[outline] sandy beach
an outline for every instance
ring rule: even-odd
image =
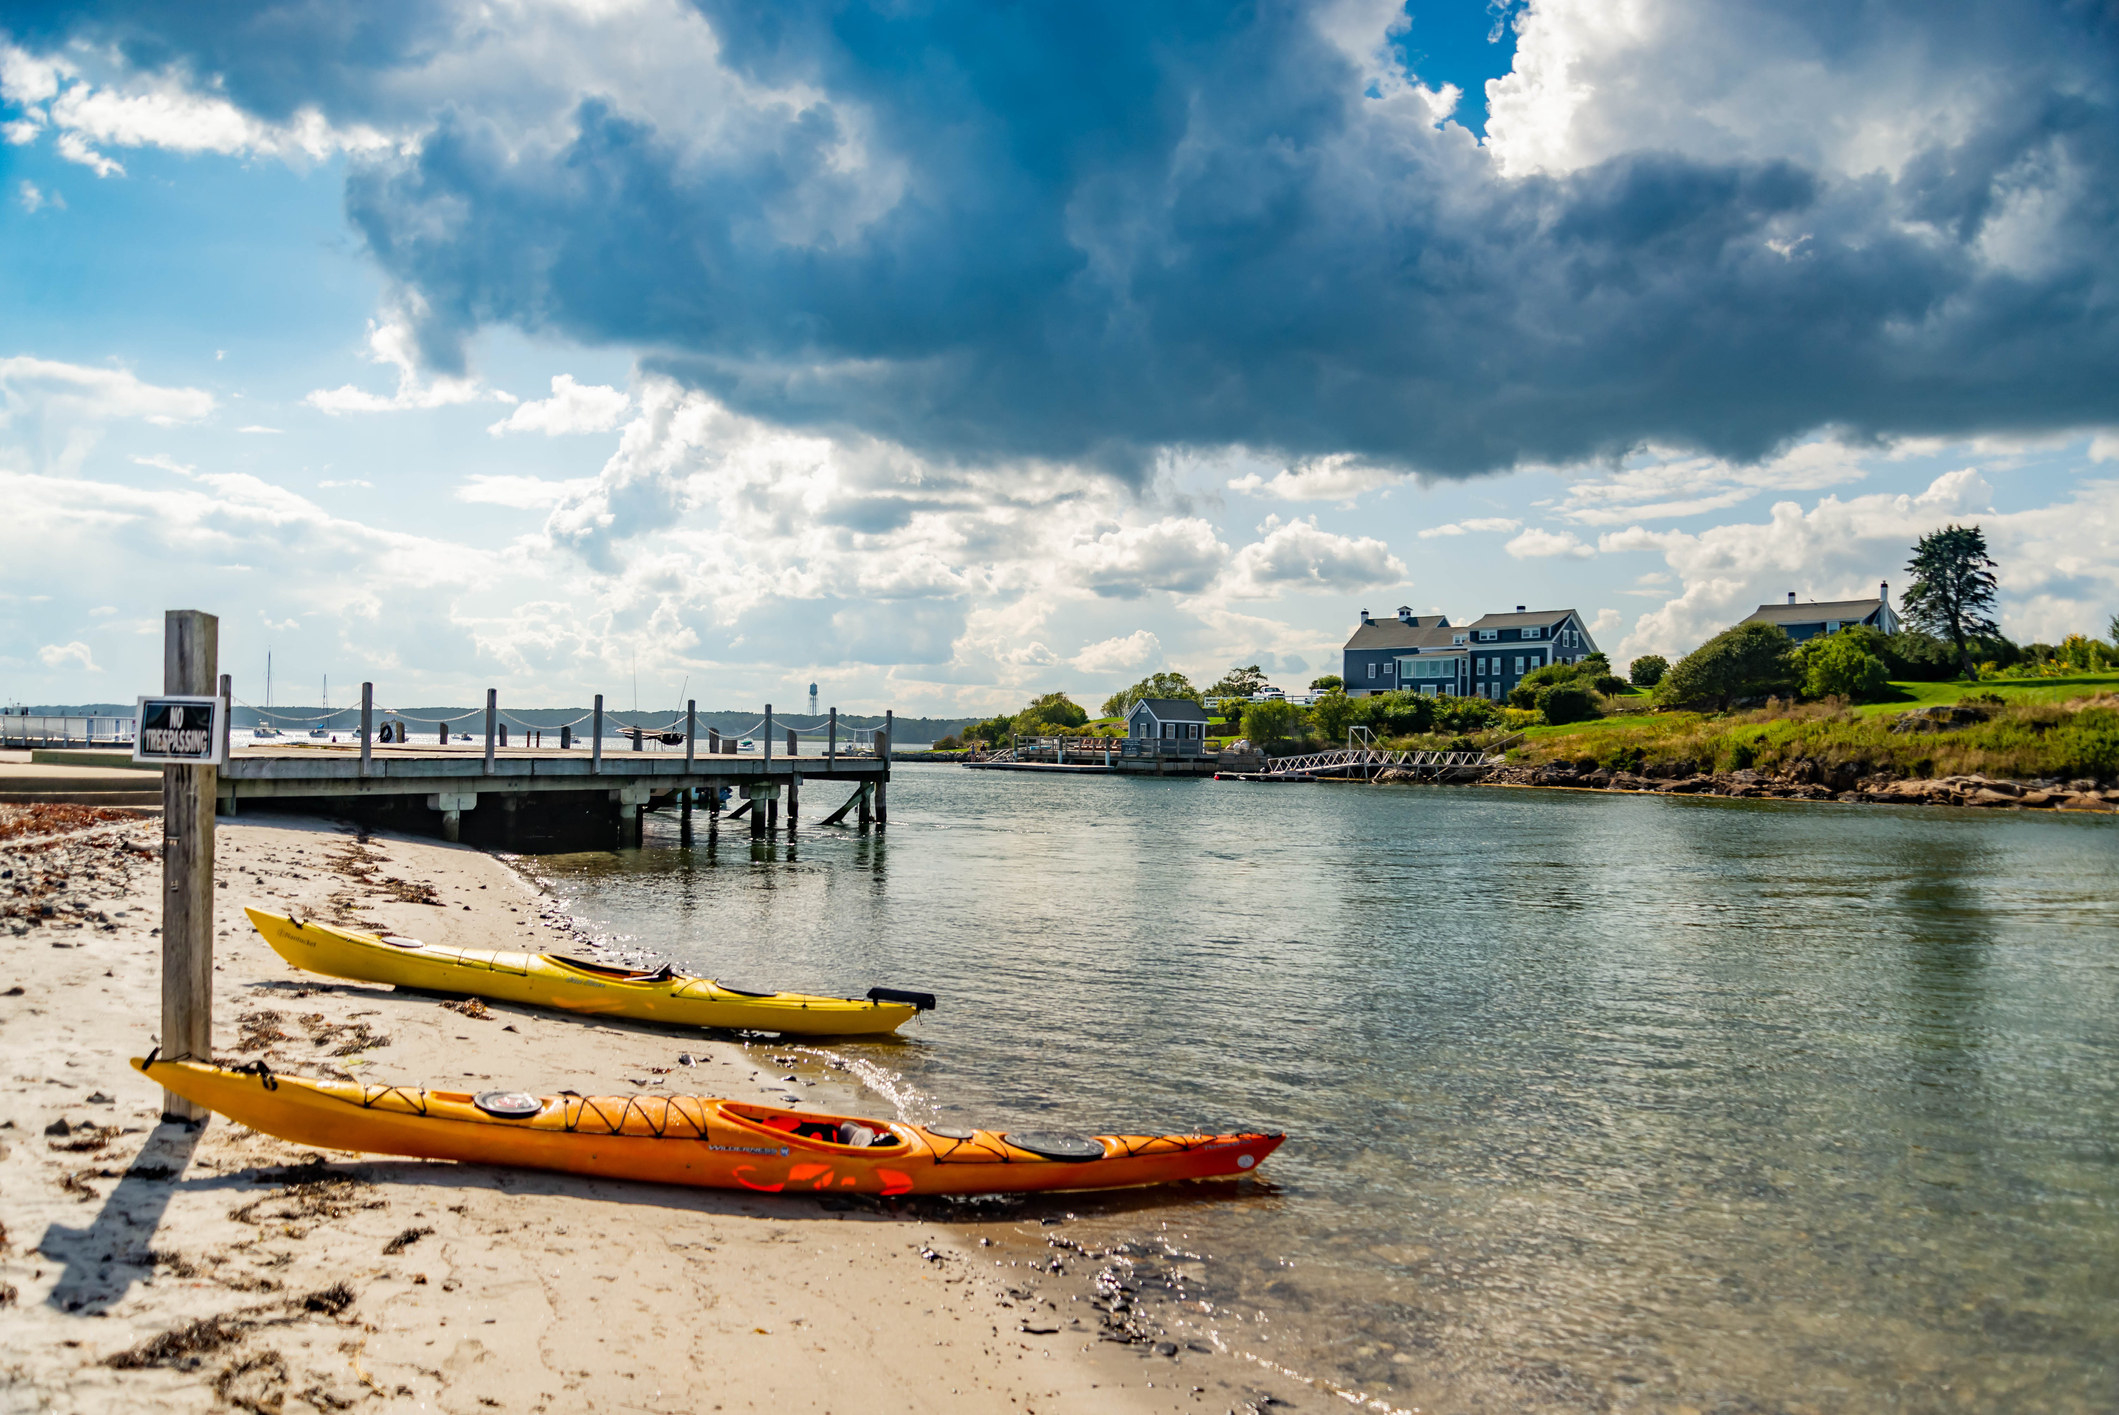
[[[0,949],[0,1324],[0,1408],[10,1411],[395,1409],[557,1411],[1237,1411],[1320,1401],[1228,1353],[1101,1342],[1083,1254],[898,1208],[600,1182],[554,1174],[306,1151],[218,1119],[198,1131],[160,1122],[161,1090],[126,1064],[151,1046],[159,1013],[159,817],[152,813],[0,806]],[[240,913],[246,903],[463,946],[553,948],[573,941],[545,898],[500,859],[436,842],[370,837],[329,821],[268,817],[222,822],[217,835],[215,1055],[297,1073],[616,1095],[651,1088],[883,1111],[850,1080],[777,1049],[491,1006],[481,1018],[433,997],[300,975],[271,952]]]

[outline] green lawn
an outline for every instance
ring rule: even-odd
[[[2087,674],[2064,678],[2024,679],[1997,678],[1975,682],[1964,681],[1895,683],[1890,685],[1898,695],[1889,701],[1858,706],[1853,710],[1860,715],[1886,714],[1934,704],[1955,704],[1969,694],[1991,692],[2010,702],[2062,702],[2096,695],[2100,692],[2119,692],[2119,674]]]

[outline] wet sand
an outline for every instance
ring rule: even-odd
[[[0,806],[0,894],[14,905],[0,929],[0,1301],[0,1410],[105,1410],[128,1401],[174,1411],[225,1409],[1016,1411],[1246,1410],[1270,1404],[1254,1373],[1229,1360],[1168,1359],[1099,1340],[1096,1316],[1061,1274],[1034,1271],[1024,1242],[982,1245],[979,1229],[900,1207],[631,1185],[537,1172],[307,1151],[216,1118],[200,1130],[160,1122],[161,1090],[126,1064],[151,1046],[159,1013],[159,818],[147,813],[96,821]],[[333,822],[280,818],[222,822],[217,837],[215,1055],[300,1074],[614,1094],[658,1088],[888,1113],[849,1080],[776,1049],[492,1005],[480,1019],[427,996],[302,976],[272,953],[240,914],[245,903],[462,946],[551,948],[575,944],[531,884],[491,856],[434,842],[360,836]]]

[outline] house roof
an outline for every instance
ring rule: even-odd
[[[1348,650],[1386,650],[1416,648],[1449,647],[1460,628],[1450,627],[1442,616],[1416,616],[1416,624],[1409,625],[1395,618],[1374,620],[1358,627],[1344,647]]]
[[[1571,615],[1579,617],[1572,608],[1541,611],[1489,614],[1483,616],[1468,627],[1475,629],[1510,628],[1548,625],[1557,623]]]
[[[1744,622],[1764,622],[1784,625],[1831,621],[1860,621],[1876,613],[1883,602],[1878,598],[1856,600],[1767,604],[1761,605]]]
[[[1159,721],[1180,722],[1205,722],[1210,719],[1201,704],[1189,699],[1153,698],[1143,698],[1135,704],[1133,712],[1145,708]]]

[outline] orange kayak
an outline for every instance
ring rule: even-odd
[[[317,1147],[533,1168],[680,1185],[774,1192],[822,1191],[865,1194],[971,1194],[1115,1188],[1247,1174],[1284,1142],[1282,1134],[1245,1134],[1075,1137],[1041,1133],[919,1126],[692,1096],[539,1097],[517,1092],[470,1092],[317,1080],[150,1057],[131,1063],[167,1089],[263,1133]]]

